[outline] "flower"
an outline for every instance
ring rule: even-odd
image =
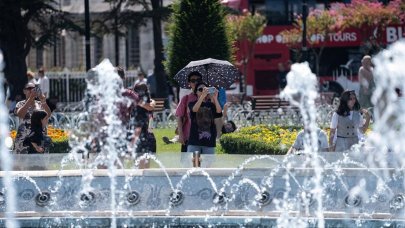
[[[47,131],[47,135],[51,138],[52,142],[58,141],[57,142],[63,141],[67,141],[69,136],[69,133],[66,131],[62,129],[55,128],[51,126],[48,126]],[[13,140],[15,140],[17,132],[15,131],[17,130],[13,130],[10,132],[10,136],[11,136]]]

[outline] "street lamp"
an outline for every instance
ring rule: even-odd
[[[86,62],[86,71],[90,70],[91,66],[91,62],[90,47],[90,23],[89,4],[89,0],[84,0],[85,8],[85,44]]]
[[[302,18],[303,24],[302,41],[302,62],[307,61],[307,41],[306,36],[307,38],[307,23],[308,9],[307,0],[303,0],[302,5]]]

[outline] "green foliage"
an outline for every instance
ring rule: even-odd
[[[181,144],[180,143],[166,144],[163,142],[162,137],[167,137],[170,139],[172,139],[175,135],[175,129],[173,128],[162,128],[158,129],[154,129],[153,131],[156,139],[157,147],[157,153],[174,152],[180,152],[181,148]]]
[[[246,137],[246,135],[236,134],[225,135],[221,136],[220,142],[223,149],[225,153],[232,154],[286,154],[287,150],[275,147],[273,145],[263,142],[251,139]]]
[[[232,36],[233,41],[247,41],[251,43],[255,43],[257,39],[261,36],[266,25],[266,18],[258,13],[253,14],[247,12],[242,15],[232,15],[228,16],[228,20],[227,20]]]
[[[293,143],[296,137],[298,131],[301,127],[291,126],[287,126],[283,127],[277,126],[272,126],[258,125],[256,126],[246,127],[235,133],[227,134],[221,136],[220,143],[224,152],[230,154],[286,154],[289,148]]]
[[[178,0],[173,3],[172,8],[173,12],[170,19],[169,30],[169,42],[167,50],[167,60],[165,63],[166,71],[171,78],[180,70],[191,61],[208,58],[214,58],[224,60],[231,60],[231,47],[226,28],[224,17],[223,7],[218,0]]]
[[[63,138],[59,139],[53,139],[52,142],[53,145],[51,147],[49,151],[51,153],[67,153],[71,150],[70,149],[69,143],[67,138]]]
[[[248,67],[249,61],[253,55],[255,43],[257,39],[261,36],[266,25],[266,18],[263,16],[257,13],[253,15],[247,11],[242,15],[232,15],[228,16],[227,20],[227,24],[229,32],[231,39],[239,45],[243,66],[243,74],[245,77],[245,83],[247,79]],[[243,45],[243,41],[247,43],[247,45]],[[234,50],[238,50],[235,47]],[[246,88],[243,89],[246,91]]]
[[[13,99],[18,95],[22,95],[24,98],[23,88],[27,81],[26,73],[27,69],[26,62],[26,57],[30,51],[31,47],[42,47],[48,44],[52,44],[57,40],[55,35],[62,31],[62,29],[71,30],[80,30],[80,27],[75,24],[69,17],[68,13],[59,10],[59,2],[55,0],[0,0],[0,49],[3,51],[6,68],[4,70],[5,77],[10,86],[10,98]]]

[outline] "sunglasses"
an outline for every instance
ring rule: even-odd
[[[198,88],[199,93],[200,92],[204,92],[203,91],[205,87],[202,87]]]
[[[28,87],[24,88],[24,90],[31,90],[35,88],[36,87]]]
[[[194,83],[199,82],[202,80],[200,79],[190,79],[189,82]]]

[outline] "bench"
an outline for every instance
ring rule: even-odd
[[[157,127],[158,123],[159,125],[161,124],[164,126],[166,126],[167,122],[167,115],[166,111],[165,104],[167,98],[153,98],[153,99],[155,102],[155,106],[153,111],[154,127]]]
[[[269,122],[269,119],[280,118],[284,117],[288,113],[293,114],[294,118],[299,116],[299,108],[294,106],[290,105],[289,101],[284,100],[277,96],[251,96],[252,109],[251,107],[253,116],[252,120],[253,122],[256,117],[260,123],[265,123]]]
[[[252,101],[252,110],[258,111],[265,110],[263,111],[272,110],[278,110],[279,108],[286,109],[298,109],[295,107],[290,105],[289,101],[284,100],[276,96],[253,96],[251,97]]]
[[[154,112],[161,112],[165,110],[165,104],[166,98],[153,98],[153,100],[154,100],[156,104],[155,105],[153,113]]]

